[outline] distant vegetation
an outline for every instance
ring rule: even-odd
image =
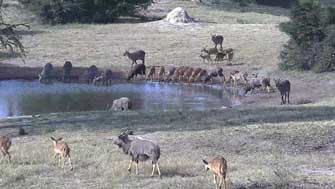
[[[285,46],[280,56],[282,60],[280,64],[280,68],[285,69],[313,70],[316,72],[335,71],[335,7],[323,6],[322,5],[319,0],[301,0],[293,7],[291,13],[291,21],[281,24],[281,30],[288,34],[290,38],[289,42]]]
[[[7,23],[4,21],[3,16],[4,13],[2,7],[3,9],[3,0],[0,0],[0,49],[9,51],[10,54],[18,53],[18,55],[22,57],[25,56],[25,49],[20,40],[21,40],[21,36],[17,34],[17,28],[20,27],[28,28],[30,27],[26,24],[18,23],[20,24]]]
[[[124,1],[116,0],[53,0],[36,0],[32,1],[28,0],[21,0],[24,4],[36,13],[40,15],[43,21],[46,23],[54,24],[74,22],[87,23],[108,23],[112,22],[117,18],[121,16],[134,16],[137,10],[145,8],[153,1],[151,0],[122,0]]]

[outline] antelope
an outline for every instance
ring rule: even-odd
[[[194,82],[196,78],[199,73],[199,71],[200,73],[202,69],[200,68],[195,68],[192,73],[192,74],[189,79],[189,82]]]
[[[194,69],[192,68],[188,68],[185,72],[183,76],[183,78],[185,81],[189,81],[190,78],[192,74]]]
[[[70,153],[70,149],[67,143],[65,142],[61,142],[62,138],[54,139],[52,136],[51,139],[53,141],[54,151],[54,158],[55,160],[58,154],[59,156],[59,166],[62,158],[62,162],[63,162],[61,167],[64,168],[64,166],[66,158],[67,158],[71,168],[70,170],[74,170],[73,169],[71,161]]]
[[[147,76],[146,80],[151,80],[152,81],[154,79],[155,75],[155,70],[156,72],[155,66],[152,66],[149,70],[149,72]]]
[[[165,73],[165,67],[163,66],[161,66],[158,73],[159,79],[161,81],[165,80],[164,79]]]
[[[247,81],[248,74],[246,72],[234,71],[236,72],[232,72],[229,79],[230,79],[231,82],[233,82],[233,86],[234,88],[238,86],[237,85],[238,81],[240,81],[244,83],[245,84],[247,84],[248,80]]]
[[[215,35],[211,35],[211,39],[214,43],[215,44],[215,48],[217,48],[217,45],[220,45],[220,49],[222,49],[222,45],[224,38],[222,35],[218,35],[214,34]]]
[[[71,77],[72,63],[70,61],[66,61],[63,66],[63,82],[71,82]]]
[[[152,164],[152,170],[151,177],[153,177],[155,172],[155,168],[157,171],[159,176],[161,177],[161,174],[158,162],[159,159],[161,154],[159,145],[153,142],[147,140],[141,139],[140,138],[132,140],[128,138],[128,135],[133,135],[133,132],[127,130],[126,132],[122,132],[118,137],[113,140],[113,143],[123,150],[124,153],[129,155],[131,156],[131,160],[128,169],[129,174],[131,171],[132,163],[135,162],[136,170],[136,175],[138,175],[138,165],[139,161],[144,161],[151,160]]]
[[[139,50],[132,53],[130,53],[130,52],[126,50],[123,55],[128,57],[128,58],[132,60],[132,67],[135,63],[136,64],[138,63],[135,61],[140,60],[141,60],[144,65],[145,61],[145,52],[143,50]]]
[[[0,149],[3,155],[3,156],[1,160],[1,162],[6,155],[8,156],[8,161],[11,162],[11,156],[9,152],[8,151],[11,145],[11,139],[9,137],[5,136],[0,136]]]
[[[167,82],[171,80],[171,77],[173,77],[175,73],[177,68],[175,67],[171,67],[168,71],[166,79]]]
[[[215,187],[216,185],[216,189],[221,189],[222,183],[223,181],[224,185],[224,188],[226,189],[226,183],[227,165],[227,161],[222,157],[215,157],[215,158],[208,162],[206,160],[202,160],[205,165],[206,173],[209,169],[210,170],[213,172]],[[219,182],[218,184],[217,177],[219,177]]]
[[[209,55],[209,59],[211,60],[211,56],[212,54],[215,55],[219,52],[216,48],[210,48],[208,49],[204,48],[200,51],[206,53]]]
[[[279,80],[275,80],[275,83],[278,90],[280,91],[281,95],[281,105],[286,104],[286,99],[288,102],[289,105],[290,103],[289,97],[290,91],[290,81],[288,80],[283,80],[277,79]]]
[[[203,63],[205,63],[206,59],[209,63],[211,60],[211,58],[209,54],[200,54],[200,56],[199,57],[203,59]]]

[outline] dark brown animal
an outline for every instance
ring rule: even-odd
[[[280,92],[281,96],[281,105],[286,104],[286,100],[289,105],[290,103],[290,99],[289,101],[290,93],[290,89],[291,85],[289,80],[283,80],[277,79],[279,80],[275,80],[275,83],[277,88]]]
[[[143,50],[139,50],[131,53],[130,52],[126,50],[123,55],[128,57],[131,61],[132,59],[132,67],[135,63],[136,64],[138,63],[135,61],[140,60],[141,60],[143,65],[145,62],[145,52]]]
[[[70,61],[66,61],[63,66],[63,82],[71,82],[71,77],[72,63]]]
[[[84,75],[84,77],[87,83],[92,83],[95,77],[96,78],[98,76],[99,72],[98,73],[98,69],[95,65],[91,65],[86,71]]]
[[[128,76],[127,79],[128,80],[132,79],[133,78],[138,76],[136,75],[144,75],[145,77],[146,72],[146,68],[144,64],[136,64],[130,71]]]
[[[197,76],[202,69],[200,68],[195,68],[192,73],[192,74],[189,79],[189,82],[194,82]]]
[[[215,48],[217,48],[217,45],[220,45],[220,49],[222,49],[222,45],[224,38],[222,35],[218,35],[214,34],[215,35],[211,35],[211,39],[214,43],[215,44]]]

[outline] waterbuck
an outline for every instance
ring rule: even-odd
[[[129,80],[138,75],[144,75],[145,77],[146,72],[146,68],[144,64],[136,64],[135,67],[133,67],[129,73],[129,74],[127,78],[127,80]]]
[[[70,61],[66,61],[63,66],[63,82],[71,82],[71,77],[72,63]]]
[[[88,83],[92,83],[95,77],[96,78],[98,75],[98,69],[95,65],[91,65],[86,71],[84,75],[84,77],[87,82]]]
[[[276,82],[275,83],[278,90],[280,91],[281,95],[281,105],[286,104],[286,99],[289,105],[290,103],[289,97],[290,91],[290,85],[291,85],[289,80],[283,80],[278,79],[274,81]]]
[[[105,70],[100,76],[96,76],[93,80],[93,84],[95,85],[99,85],[101,82],[103,86],[104,85],[110,85],[112,82],[112,71],[109,69]]]
[[[53,65],[51,63],[47,63],[43,68],[42,72],[39,75],[39,79],[40,83],[49,84],[51,83],[53,75]]]
[[[144,65],[145,61],[145,52],[143,50],[139,50],[131,53],[127,50],[126,50],[123,55],[128,57],[128,58],[132,60],[132,67],[135,63],[136,64],[138,63],[135,61],[140,60],[141,60]]]
[[[152,163],[152,170],[151,177],[154,176],[155,168],[156,168],[159,176],[161,177],[161,174],[159,166],[158,161],[160,157],[160,147],[156,144],[150,141],[142,139],[138,139],[130,140],[127,135],[131,135],[134,133],[131,131],[125,131],[127,132],[122,132],[117,138],[113,140],[113,143],[123,150],[124,153],[129,155],[131,156],[131,160],[128,168],[129,174],[131,171],[133,161],[134,163],[135,161],[136,171],[137,176],[138,174],[138,162],[141,161],[145,161],[150,159]]]
[[[206,171],[210,170],[213,172],[215,187],[216,185],[216,189],[220,188],[221,189],[222,181],[224,184],[224,188],[226,189],[226,184],[227,166],[227,161],[222,157],[215,157],[215,158],[208,162],[206,160],[202,160],[205,165],[205,167]],[[218,184],[217,177],[221,178],[220,179]]]
[[[214,34],[215,35],[211,35],[211,39],[214,43],[215,44],[215,48],[217,48],[217,45],[220,45],[220,49],[222,49],[222,45],[224,38],[222,35],[218,35]]]

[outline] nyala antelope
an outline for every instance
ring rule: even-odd
[[[206,173],[209,169],[210,170],[213,172],[215,187],[216,185],[216,189],[221,189],[222,183],[224,183],[224,189],[226,189],[226,182],[227,166],[227,161],[222,157],[217,157],[208,162],[206,160],[202,160],[205,165]],[[220,180],[218,181],[218,176]]]

